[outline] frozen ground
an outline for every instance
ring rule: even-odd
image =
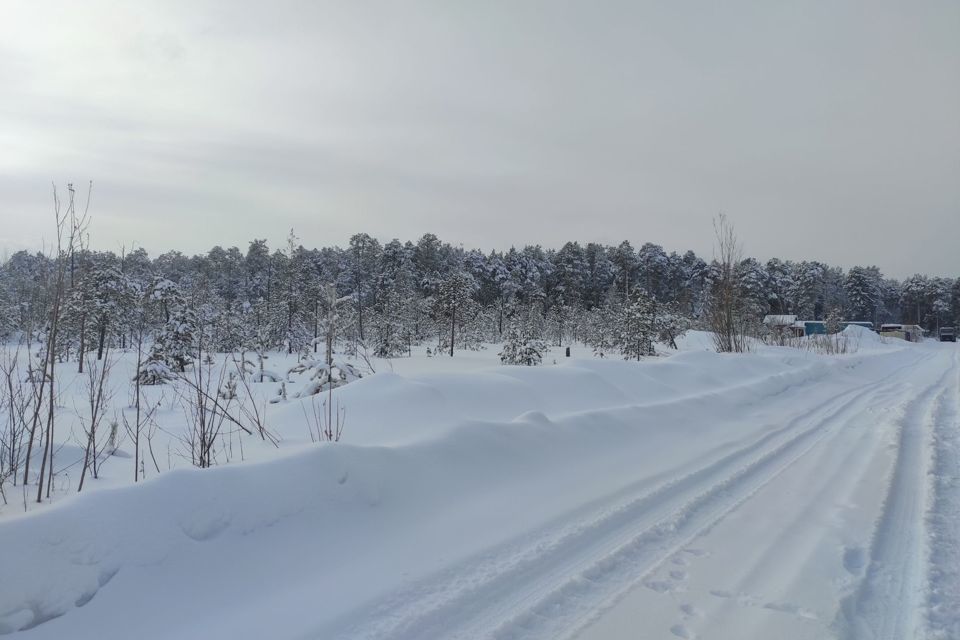
[[[61,472],[55,504],[24,511],[14,500],[0,515],[0,630],[25,638],[276,638],[355,639],[505,638],[602,640],[679,638],[878,639],[960,639],[960,354],[954,344],[881,344],[865,333],[857,354],[826,357],[784,348],[762,348],[746,356],[713,355],[703,334],[692,334],[680,354],[641,363],[553,356],[540,368],[499,367],[493,350],[447,358],[418,357],[377,364],[378,374],[337,391],[348,413],[345,441],[329,446],[310,443],[298,401],[270,406],[270,426],[283,438],[277,450],[249,438],[231,463],[208,470],[187,469],[170,444],[169,469],[131,487],[132,461],[119,455],[110,459],[90,492],[74,496],[70,468]],[[161,423],[173,434],[182,418],[165,395]],[[57,454],[67,466],[71,447]]]

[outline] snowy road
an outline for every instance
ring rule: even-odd
[[[956,405],[960,384],[957,351],[925,352],[877,380],[826,396],[813,408],[791,416],[784,407],[785,424],[699,468],[661,479],[656,486],[610,497],[613,507],[595,514],[574,513],[567,522],[551,523],[549,528],[438,577],[415,598],[403,594],[400,606],[383,609],[345,636],[379,638],[574,638],[601,640],[669,637],[692,638],[817,638],[896,639],[925,637],[924,599],[935,588],[942,598],[957,597],[957,584],[930,584],[928,536],[936,533],[943,543],[958,523],[933,510],[929,522],[944,521],[944,529],[930,531],[927,512],[938,500],[957,502],[956,487],[945,482],[931,487],[932,438],[956,438]],[[949,629],[930,625],[930,637],[959,638],[955,619]],[[793,392],[776,404],[796,405]],[[804,387],[794,393],[815,393]]]
[[[954,345],[930,343],[842,358],[796,357],[783,350],[737,359],[698,353],[640,367],[608,362],[512,373],[535,409],[560,403],[559,382],[592,389],[590,405],[579,411],[522,414],[509,421],[478,404],[471,421],[402,446],[338,445],[263,464],[180,474],[128,490],[98,492],[44,513],[0,523],[0,540],[26,551],[18,558],[0,557],[4,576],[39,568],[24,584],[0,583],[0,630],[26,626],[23,637],[121,637],[133,624],[141,637],[262,637],[387,640],[496,638],[610,640],[646,638],[903,640],[960,638],[960,353]],[[355,394],[411,393],[399,377],[356,387]],[[435,404],[463,393],[439,383],[429,389]],[[482,395],[483,376],[459,378]]]
[[[957,402],[960,385],[957,350],[952,349],[927,357],[892,378],[851,395],[844,409],[817,421],[818,442],[782,467],[766,486],[711,530],[703,532],[678,553],[662,556],[642,588],[631,591],[577,636],[585,640],[667,636],[640,629],[655,620],[679,638],[816,638],[833,637],[853,639],[960,638],[957,610],[960,604],[956,570],[945,564],[946,554],[956,560],[957,528]],[[939,458],[941,475],[934,475],[932,466]],[[936,599],[943,616],[930,615],[938,606],[929,600]],[[931,446],[938,437],[937,456]],[[937,547],[931,556],[930,539]],[[954,466],[944,464],[948,455]]]

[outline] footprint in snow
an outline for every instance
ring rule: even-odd
[[[182,531],[186,536],[198,542],[204,542],[215,538],[231,525],[231,518],[225,513],[196,513],[190,517],[185,518],[179,523]]]
[[[843,556],[843,565],[846,570],[853,575],[860,575],[862,572],[866,563],[866,552],[862,547],[857,546],[845,548]]]
[[[735,593],[725,590],[710,590],[709,593],[715,597],[727,599],[734,599],[738,605],[746,607],[752,607],[760,605],[760,600],[755,596],[744,593]]]
[[[650,589],[659,593],[665,593],[671,591],[673,584],[665,580],[648,580],[644,582],[644,586]]]
[[[815,613],[801,606],[789,603],[771,603],[763,604],[763,608],[784,613],[792,614],[801,618],[813,620],[818,620],[819,618]]]

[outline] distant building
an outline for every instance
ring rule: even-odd
[[[796,315],[769,315],[764,317],[764,324],[769,327],[778,329],[784,332],[788,331],[798,337],[817,335],[824,335],[828,333],[826,322],[821,320],[798,320]],[[843,321],[838,324],[841,331],[852,325],[860,326],[874,331],[874,323],[867,321]]]
[[[880,335],[884,337],[889,337],[902,339],[909,342],[922,342],[924,335],[924,331],[921,326],[916,325],[890,323],[881,325],[880,330]]]
[[[797,337],[801,335],[796,328],[797,319],[797,315],[766,315],[763,320],[763,323],[773,334],[778,335],[783,339],[785,337]]]
[[[792,326],[797,320],[797,315],[766,315],[763,320],[763,324],[769,327],[781,328]]]
[[[796,322],[794,326],[797,328],[800,336],[821,335],[827,334],[827,330],[825,321],[816,321],[804,320]]]

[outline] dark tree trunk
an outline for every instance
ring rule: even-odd
[[[85,313],[81,315],[78,355],[78,373],[83,373],[84,371],[85,337],[86,329],[86,318]]]
[[[454,307],[451,313],[451,323],[450,344],[450,348],[449,355],[453,358],[454,352],[455,326],[456,318],[456,308]]]
[[[99,329],[98,347],[98,351],[97,356],[98,361],[102,360],[105,342],[105,338],[107,325],[106,318],[101,318]]]

